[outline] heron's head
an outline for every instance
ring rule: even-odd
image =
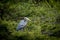
[[[24,16],[24,20],[29,21],[31,21],[29,18],[25,17]]]

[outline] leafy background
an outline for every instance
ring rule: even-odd
[[[60,40],[60,34],[59,36],[60,32],[60,0],[0,0],[0,39],[3,40]],[[33,21],[29,22],[28,23],[25,28],[24,31],[18,31],[17,33],[16,28],[18,24],[21,19],[21,17],[27,17],[31,19]],[[51,33],[53,34],[50,34]]]

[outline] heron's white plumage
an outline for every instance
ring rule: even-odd
[[[29,18],[25,17],[24,18],[25,20],[30,21],[31,21]]]

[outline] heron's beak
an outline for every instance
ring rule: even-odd
[[[29,21],[31,21],[30,18]]]

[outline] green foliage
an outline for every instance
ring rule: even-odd
[[[0,14],[0,26],[2,29],[1,28],[2,32],[1,30],[0,34],[2,38],[2,40],[60,40],[60,38],[55,37],[57,36],[53,37],[54,36],[51,37],[46,34],[42,34],[41,31],[41,30],[45,30],[47,32],[52,31],[54,33],[58,32],[59,33],[58,31],[60,31],[60,15],[59,17],[60,13],[60,1],[59,0],[55,1],[57,0],[16,0],[18,1],[14,0],[4,0],[6,1],[3,0],[1,1],[0,2],[0,11],[1,9]],[[27,17],[31,19],[32,21],[28,23],[24,29],[24,31],[18,31],[17,33],[16,28],[20,20],[20,17]],[[55,29],[52,28],[56,27],[55,28]],[[5,31],[6,29],[7,31],[8,32]],[[6,34],[6,38],[5,36]]]

